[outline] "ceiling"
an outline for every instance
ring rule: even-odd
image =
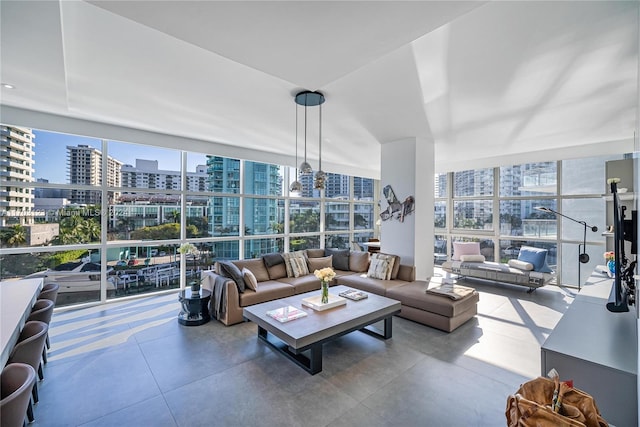
[[[285,164],[295,165],[295,94],[303,89],[323,91],[327,99],[323,107],[323,170],[380,177],[380,145],[409,137],[435,146],[435,164],[438,171],[530,161],[551,160],[622,150],[633,151],[638,118],[639,3],[635,1],[541,2],[388,1],[325,2],[303,1],[1,1],[0,80],[17,88],[1,90],[4,121],[17,111],[37,112],[145,131],[147,135],[164,134],[157,143],[212,153],[225,148],[238,150],[250,160],[278,159]],[[310,109],[308,155],[315,170],[318,156],[315,108]],[[71,133],[82,133],[71,125],[66,130]],[[36,127],[31,123],[10,123]]]

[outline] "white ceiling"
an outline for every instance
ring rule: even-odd
[[[541,2],[386,1],[326,2],[302,1],[279,2],[263,1],[1,1],[0,80],[17,86],[14,90],[2,89],[1,102],[6,111],[23,109],[188,138],[173,138],[169,145],[212,152],[223,146],[242,147],[245,159],[276,159],[295,165],[295,93],[303,89],[323,91],[327,100],[323,107],[323,169],[379,177],[381,144],[413,136],[434,141],[436,169],[441,171],[529,160],[552,160],[618,150],[632,151],[638,112],[639,3],[635,1]],[[317,166],[317,139],[312,128],[308,149],[312,165]],[[315,107],[309,111],[314,121],[317,113]],[[190,146],[194,139],[208,142]]]

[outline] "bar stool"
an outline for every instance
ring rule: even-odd
[[[44,348],[46,335],[49,327],[46,323],[38,321],[29,321],[24,325],[17,343],[11,353],[8,360],[8,364],[13,363],[25,363],[31,366],[38,374],[40,380],[44,379],[41,362],[42,352]],[[38,397],[37,382],[34,382],[32,393],[34,403],[38,402]],[[34,420],[31,414],[30,422]]]
[[[26,321],[38,321],[43,322],[49,325],[52,317],[54,306],[54,302],[48,299],[38,299],[32,308],[32,311]],[[46,348],[49,348],[49,337],[47,332],[45,343],[48,345],[43,350],[42,355],[44,363],[47,363],[47,353]]]
[[[33,413],[31,403],[31,393],[36,381],[36,372],[30,365],[22,363],[13,363],[5,366],[0,375],[1,390],[0,397],[0,419],[3,427],[22,427],[25,423],[25,414],[28,414],[29,419],[33,421]]]

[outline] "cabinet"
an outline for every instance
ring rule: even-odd
[[[557,370],[562,380],[573,379],[575,387],[583,390],[593,396],[605,420],[617,426],[638,426],[638,391],[637,386],[638,350],[637,320],[634,309],[624,313],[612,313],[606,310],[606,304],[613,281],[606,274],[598,273],[605,267],[599,266],[589,279],[541,347],[541,375],[545,376],[553,367]]]

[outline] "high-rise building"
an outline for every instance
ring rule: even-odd
[[[209,199],[209,220],[210,236],[239,236],[240,216],[240,199],[232,195],[240,193],[240,160],[216,156],[207,156],[207,170],[208,176],[207,191],[218,193],[229,193],[229,196],[214,196]],[[277,223],[283,207],[278,205],[278,200],[261,198],[245,198],[244,215],[245,235],[261,235],[274,233],[273,224]],[[276,165],[245,161],[244,169],[245,193],[260,195],[282,195],[282,179],[280,175],[280,166]],[[257,239],[245,241],[245,257],[281,250],[278,246],[278,239]],[[214,243],[216,257],[220,259],[237,259],[239,255],[238,241],[229,241]]]
[[[69,175],[69,184],[100,186],[102,183],[101,179],[102,173],[102,151],[88,145],[80,145],[76,146],[67,146]],[[94,190],[87,190],[71,189],[70,201],[75,204],[99,204],[101,201],[101,195],[100,191]],[[120,187],[122,183],[121,178],[121,172],[122,162],[121,162],[109,156],[107,158],[107,185],[111,187]],[[114,195],[110,193],[108,197],[113,198]]]
[[[34,156],[35,136],[31,129],[20,127],[0,125],[0,174],[3,184],[0,188],[0,225],[4,226],[9,222],[24,224],[31,223],[33,219],[29,212],[34,209],[34,196],[31,189],[11,186],[12,182],[34,182]]]
[[[126,188],[147,189],[181,190],[181,175],[180,171],[164,170],[159,169],[157,160],[136,159],[135,166],[127,164],[123,165],[121,169],[122,173],[122,186]],[[187,172],[187,191],[199,192],[203,192],[207,190],[207,166],[203,165],[198,165],[195,172]]]

